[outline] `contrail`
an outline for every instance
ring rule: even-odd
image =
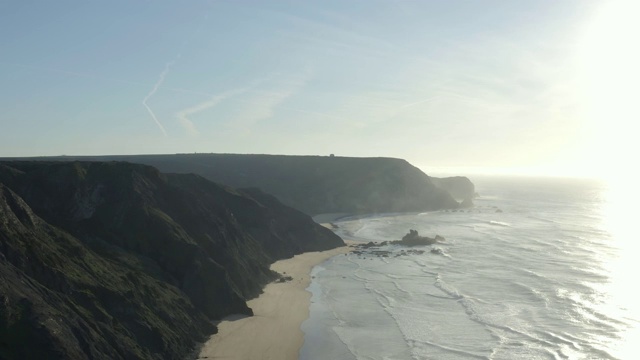
[[[181,124],[190,135],[195,136],[199,134],[199,133],[192,121],[188,117],[195,114],[216,106],[220,102],[233,94],[222,94],[214,96],[209,100],[198,104],[192,107],[179,111],[176,115]]]
[[[199,135],[199,132],[192,121],[188,118],[191,116],[217,106],[221,102],[227,99],[244,93],[252,89],[271,78],[271,76],[264,78],[260,78],[251,82],[248,86],[241,88],[226,91],[216,95],[211,95],[210,99],[175,113],[180,123],[189,134],[193,136]]]
[[[165,64],[165,68],[160,74],[158,80],[152,89],[143,100],[142,103],[148,112],[162,132],[166,138],[168,136],[166,130],[157,118],[152,109],[148,106],[147,102],[157,91],[164,81],[166,76],[168,73],[171,67],[175,62],[176,60],[180,58],[181,54],[178,54],[175,60],[169,62]]]
[[[196,36],[201,33],[205,23],[208,19],[208,13],[204,15],[204,20],[191,36],[192,37],[184,39],[180,46],[179,53],[173,61],[167,63],[164,69],[161,73],[157,82],[149,94],[143,99],[142,103],[165,136],[167,136],[166,130],[164,128],[148,105],[147,102],[156,92],[163,82],[171,67],[181,56],[182,51],[190,39],[192,39]],[[185,116],[183,121],[182,117],[181,120],[190,133],[197,133],[197,131],[191,122]],[[174,89],[175,91],[192,92],[184,89]],[[214,104],[210,106],[216,106]]]

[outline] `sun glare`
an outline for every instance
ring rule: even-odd
[[[603,193],[603,200],[601,208],[601,222],[602,230],[609,234],[609,240],[617,251],[613,254],[603,254],[609,279],[608,283],[604,290],[607,295],[606,305],[620,318],[625,318],[630,321],[619,329],[617,344],[611,344],[618,357],[622,359],[630,359],[636,357],[640,349],[640,345],[637,341],[640,330],[640,324],[637,320],[640,316],[640,293],[636,290],[637,276],[640,271],[640,264],[637,259],[637,255],[640,251],[640,246],[637,241],[636,216],[632,207],[634,199],[638,196],[639,191],[618,182],[612,181]]]
[[[640,152],[637,130],[640,113],[638,106],[640,75],[640,49],[637,38],[640,31],[637,15],[640,11],[640,2],[633,0],[616,0],[603,2],[587,25],[579,49],[579,88],[584,101],[584,116],[587,132],[587,144],[583,160],[585,166],[596,170],[607,183],[608,189],[605,193],[602,209],[602,226],[620,251],[608,261],[610,281],[607,291],[611,305],[618,305],[628,313],[630,318],[636,319],[640,312],[638,305],[639,298],[635,290],[636,276],[640,269],[636,257],[640,249],[636,241],[634,201],[640,194],[635,179],[637,156]],[[621,358],[633,358],[638,350],[637,336],[640,332],[640,324],[632,321],[620,336],[620,342],[615,346]]]
[[[633,0],[615,0],[602,3],[585,29],[579,48],[579,89],[584,100],[583,110],[587,131],[586,165],[598,167],[610,177],[617,177],[631,174],[628,170],[634,162],[633,157],[640,152],[636,136],[637,122],[640,117],[638,106],[638,84],[640,80],[640,48],[637,37],[640,32],[640,24],[637,20],[637,15],[640,11],[640,2]]]

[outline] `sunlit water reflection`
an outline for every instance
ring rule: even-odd
[[[612,251],[602,254],[601,263],[607,274],[608,280],[599,290],[604,301],[599,304],[598,309],[612,318],[620,319],[621,323],[615,338],[609,341],[608,346],[617,357],[623,359],[631,359],[640,356],[640,291],[637,287],[640,270],[640,239],[639,232],[640,220],[635,209],[635,203],[639,197],[638,184],[631,183],[628,178],[608,181],[602,188],[600,203],[598,209],[598,213],[600,217],[600,228],[606,235],[604,239],[610,243]]]
[[[426,235],[442,234],[448,239],[438,246],[442,253],[383,258],[351,255],[335,258],[316,269],[310,318],[303,326],[307,340],[301,352],[301,359],[339,358],[344,359],[471,359],[634,359],[640,353],[639,310],[640,299],[635,288],[640,263],[633,208],[634,192],[619,184],[587,181],[510,178],[483,178],[474,180],[481,195],[473,209],[462,212],[440,212],[416,214],[395,214],[349,219],[339,222],[339,233],[345,237],[369,241],[392,240],[403,236],[411,227]],[[400,250],[390,246],[383,249],[394,252]]]

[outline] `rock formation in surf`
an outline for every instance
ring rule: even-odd
[[[431,245],[437,243],[435,242],[440,242],[445,240],[443,236],[437,235],[433,238],[426,237],[420,236],[418,232],[415,230],[410,229],[408,234],[407,234],[400,240],[389,242],[395,244],[406,246],[410,246]]]

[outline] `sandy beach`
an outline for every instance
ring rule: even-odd
[[[248,306],[254,310],[254,317],[243,317],[231,316],[223,320],[218,326],[219,330],[218,334],[212,336],[204,345],[199,354],[199,359],[268,359],[279,360],[298,359],[299,351],[303,344],[304,335],[300,327],[303,321],[308,319],[311,294],[305,290],[310,284],[310,272],[313,267],[334,256],[348,252],[350,247],[346,246],[327,251],[306,253],[274,263],[271,267],[274,271],[291,276],[294,280],[283,283],[271,283],[266,286],[263,293],[258,298],[248,301]]]

